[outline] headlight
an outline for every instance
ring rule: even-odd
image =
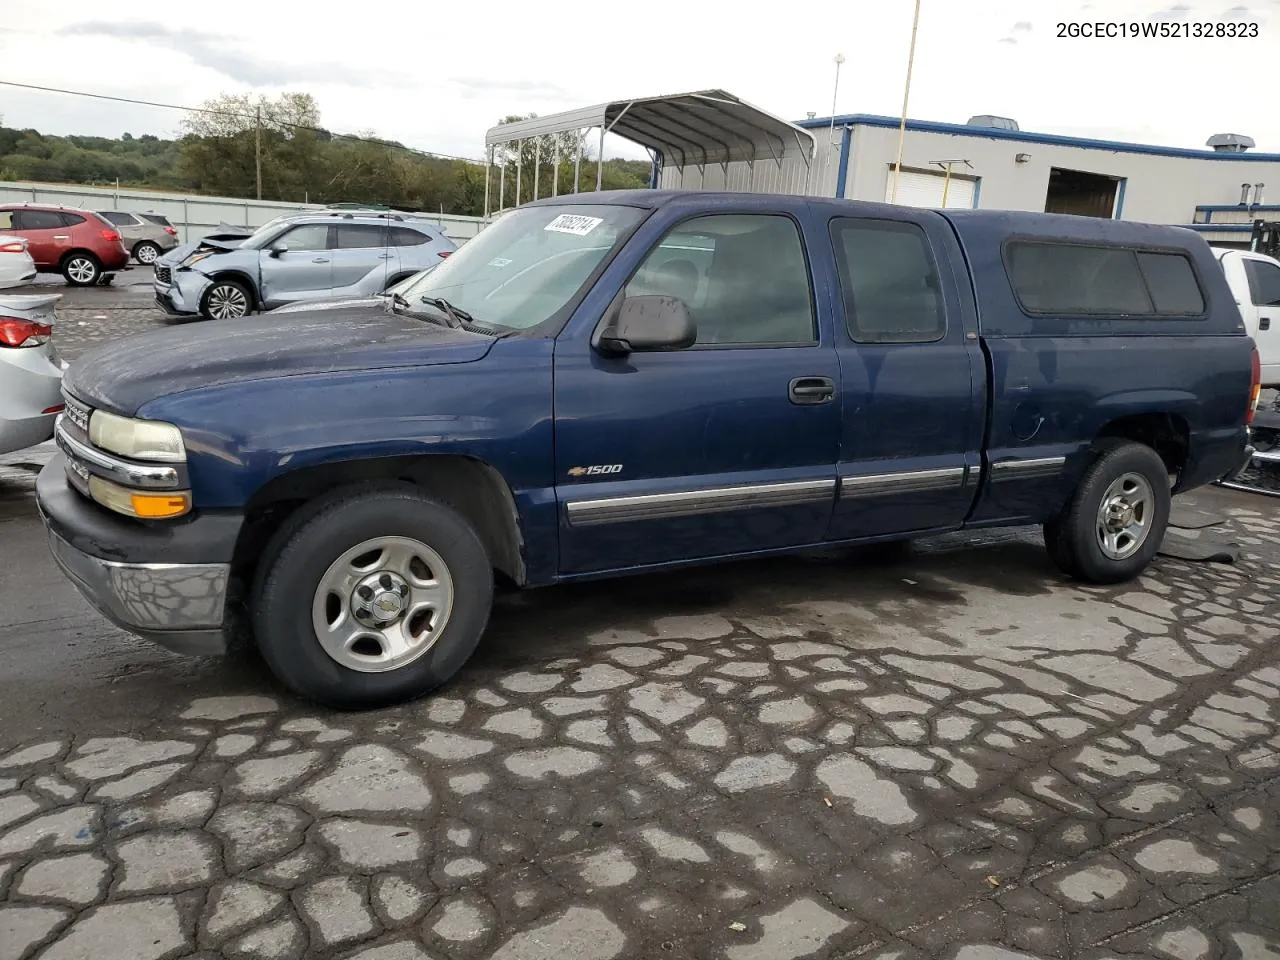
[[[203,252],[194,253],[181,262],[181,266],[185,267],[189,267],[202,260],[212,256],[212,251],[205,251]]]
[[[143,461],[172,462],[183,462],[186,457],[185,448],[181,432],[176,426],[166,423],[121,417],[101,410],[97,410],[92,413],[89,424],[90,441],[99,448],[127,458]]]

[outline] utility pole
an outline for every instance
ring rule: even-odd
[[[262,178],[261,155],[262,121],[262,114],[261,105],[258,105],[256,112],[255,139],[256,196],[258,200],[262,200]]]

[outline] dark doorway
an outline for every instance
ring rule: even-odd
[[[1119,180],[1115,178],[1086,172],[1051,167],[1045,208],[1046,212],[1106,218],[1112,218],[1116,212],[1116,198]]]

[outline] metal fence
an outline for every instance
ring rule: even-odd
[[[178,231],[183,241],[195,240],[211,232],[221,223],[255,228],[279,216],[325,208],[317,204],[297,204],[137,190],[16,181],[0,181],[0,203],[39,203],[99,211],[110,210],[165,215]],[[437,222],[446,235],[460,244],[476,235],[484,224],[483,218],[431,213],[430,219]]]

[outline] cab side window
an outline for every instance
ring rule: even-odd
[[[13,215],[11,211],[0,210],[0,229],[10,228],[10,229],[14,228]]]
[[[1259,306],[1280,306],[1280,266],[1263,261],[1246,259],[1245,267],[1253,304]]]
[[[357,249],[384,248],[390,245],[390,230],[386,227],[374,225],[350,224],[338,224],[336,228],[338,249]]]
[[[786,344],[813,344],[817,338],[809,272],[798,226],[787,216],[771,214],[718,214],[690,219],[674,227],[645,259],[626,288],[625,295],[665,295],[683,300],[697,329],[697,346]]]
[[[830,223],[848,331],[856,343],[905,343],[938,341],[946,334],[945,314],[938,274],[924,231],[914,223],[884,220],[865,220],[838,218]]]

